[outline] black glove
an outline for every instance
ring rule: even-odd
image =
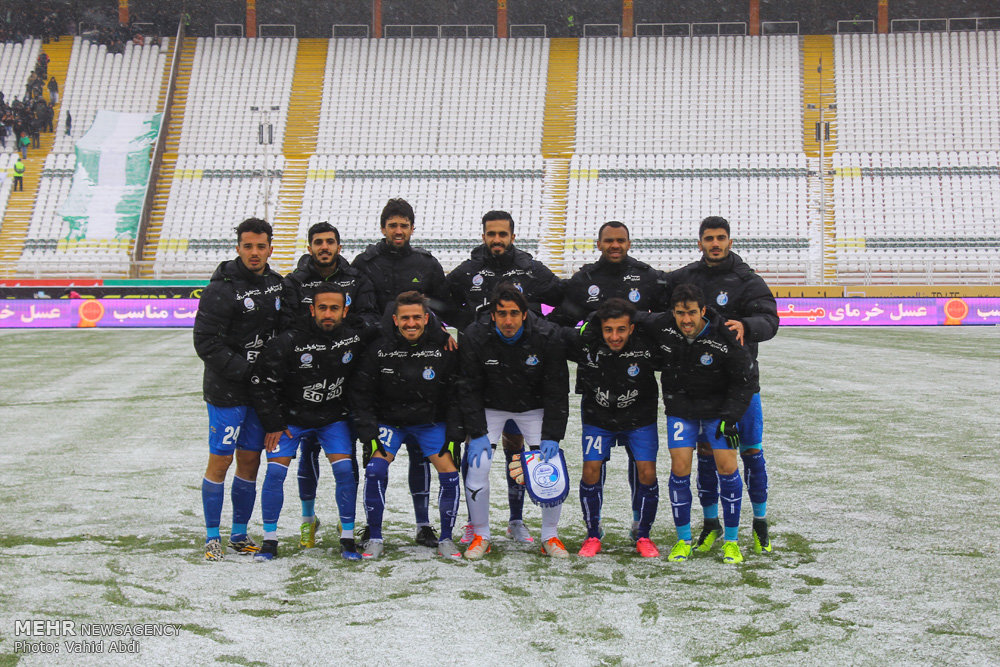
[[[721,438],[725,439],[730,449],[740,449],[740,437],[738,427],[738,423],[729,421],[722,419],[719,424],[716,435]]]
[[[368,449],[368,459],[370,460],[373,455],[377,452],[383,455],[383,456],[387,456],[387,453],[380,440],[374,438],[370,440],[369,445],[366,449]]]
[[[454,462],[457,462],[461,445],[462,444],[451,439],[447,439],[438,453],[439,456],[443,456],[447,454],[451,456]]]

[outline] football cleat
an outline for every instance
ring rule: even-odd
[[[462,537],[459,541],[460,544],[467,545],[471,543],[474,537],[473,527],[471,523],[464,524],[464,532]]]
[[[237,553],[244,554],[255,554],[259,552],[260,548],[248,535],[245,534],[241,535],[231,535],[228,543],[229,547]]]
[[[274,559],[278,557],[277,548],[278,544],[277,540],[264,540],[261,546],[256,554],[254,554],[253,559],[256,562],[266,562]]]
[[[224,552],[220,540],[217,538],[206,541],[205,546],[205,553],[204,557],[206,561],[220,561],[224,559]]]
[[[764,553],[768,554],[772,552],[772,548],[768,534],[768,524],[766,518],[754,518],[752,523],[753,539],[753,548],[755,553],[759,554]]]
[[[449,559],[462,559],[462,554],[452,539],[445,539],[438,542],[437,552],[439,556]]]
[[[342,558],[346,560],[353,560],[351,561],[361,560],[362,557],[358,550],[355,540],[352,538],[341,538],[340,541]]]
[[[384,550],[383,541],[381,540],[375,540],[371,539],[368,543],[362,554],[362,558],[366,560],[374,560],[380,558]]]
[[[506,534],[508,539],[523,544],[533,544],[534,540],[526,526],[524,524],[522,520],[514,520],[509,522]]]
[[[735,564],[742,563],[744,559],[737,541],[727,541],[723,543],[723,562],[729,564]]]
[[[660,553],[656,545],[647,537],[642,537],[637,540],[636,545],[636,550],[643,558],[649,558],[658,557]]]
[[[678,540],[671,550],[667,558],[667,561],[672,562],[682,562],[688,560],[692,554],[692,546],[690,541],[682,540]]]
[[[714,544],[723,534],[723,529],[718,519],[705,519],[701,533],[696,543],[696,549],[700,552],[708,552],[713,548]]]
[[[600,539],[596,537],[590,537],[585,540],[578,553],[578,556],[590,558],[596,556],[601,550],[602,545]]]
[[[471,560],[478,560],[482,558],[491,551],[491,541],[479,535],[474,535],[472,540],[469,546],[464,553],[464,558]]]
[[[315,535],[322,522],[315,516],[313,522],[303,522],[300,527],[300,538],[299,545],[303,548],[315,548]]]
[[[416,543],[420,545],[432,548],[436,548],[438,544],[438,539],[437,535],[432,527],[428,525],[419,527],[415,536]]]
[[[569,557],[568,551],[564,545],[558,537],[553,537],[544,542],[541,547],[541,554],[556,558],[565,559]]]

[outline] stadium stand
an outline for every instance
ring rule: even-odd
[[[13,185],[13,178],[14,176],[13,167],[18,157],[17,153],[0,153],[0,222],[2,222],[3,216]]]
[[[22,98],[25,94],[25,86],[31,72],[35,67],[38,55],[41,48],[41,39],[28,39],[21,43],[0,43],[0,92],[3,92],[5,100],[9,104],[16,98]]]
[[[710,37],[591,38],[580,40],[580,63],[576,153],[580,154],[754,153],[799,152],[802,148],[800,51],[797,36],[743,37]]]
[[[321,120],[317,146],[317,154],[388,154],[527,155],[540,153],[548,45],[548,39],[380,39],[376,40],[332,39],[327,63]]]

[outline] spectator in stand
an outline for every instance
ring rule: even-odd
[[[51,105],[54,106],[58,104],[59,96],[59,90],[57,81],[55,77],[49,79],[48,85],[48,89],[50,94]]]
[[[65,133],[67,136],[71,135],[72,125],[72,117],[69,111],[67,111],[65,125]]]
[[[14,165],[14,179],[12,191],[17,191],[19,190],[23,192],[23,178],[26,168],[24,162],[19,158]]]

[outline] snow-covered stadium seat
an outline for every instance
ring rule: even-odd
[[[0,92],[3,92],[7,104],[12,103],[15,98],[21,99],[25,96],[26,86],[30,73],[34,70],[41,47],[41,39],[26,39],[23,44],[13,43],[0,43]]]

